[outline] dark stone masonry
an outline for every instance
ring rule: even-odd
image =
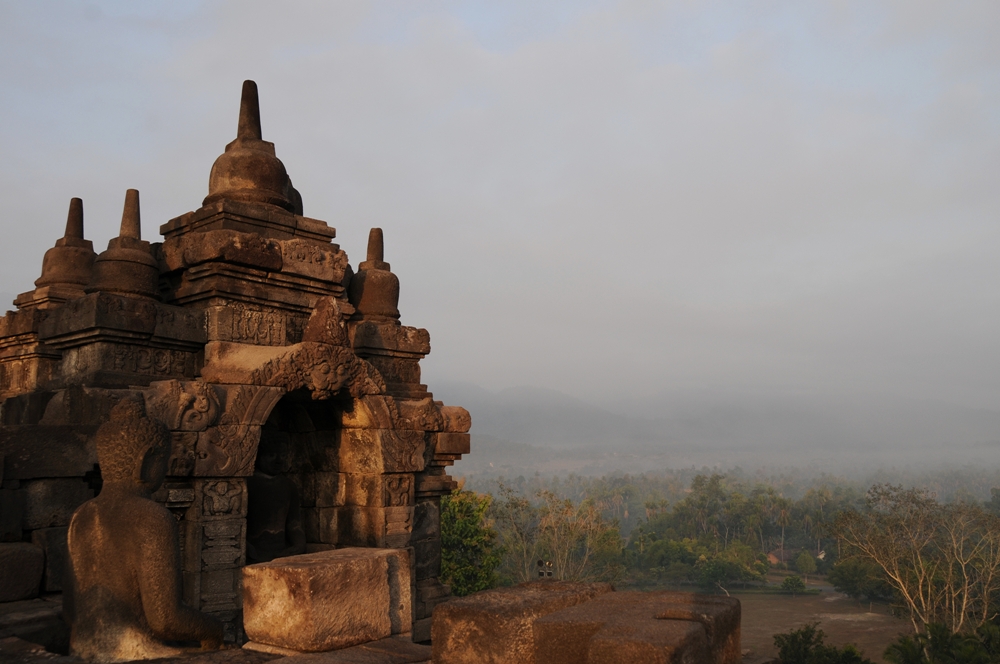
[[[384,258],[382,230],[372,228],[366,259],[353,269],[328,223],[304,216],[301,199],[271,143],[262,139],[256,84],[248,80],[243,87],[237,135],[211,168],[208,195],[197,210],[179,215],[161,226],[162,243],[143,240],[139,191],[127,191],[120,232],[99,255],[85,238],[83,201],[72,198],[64,235],[46,253],[35,289],[18,295],[15,310],[0,318],[0,514],[0,602],[23,600],[66,588],[67,533],[74,511],[112,485],[99,456],[96,433],[122,399],[140,399],[147,414],[165,426],[168,454],[162,485],[150,497],[176,520],[181,597],[187,605],[224,625],[226,642],[242,643],[241,570],[247,562],[247,538],[258,545],[256,561],[271,555],[357,547],[406,549],[411,568],[412,623],[429,634],[431,611],[450,594],[440,580],[439,500],[455,486],[446,468],[469,451],[469,412],[437,401],[420,380],[420,360],[431,351],[428,331],[400,324],[399,281]],[[278,481],[272,463],[257,463],[258,446],[285,451]]]
[[[98,255],[85,237],[83,200],[71,199],[64,235],[45,254],[35,289],[19,295],[0,323],[0,661],[70,663],[157,659],[164,664],[255,664],[282,659],[282,664],[402,664],[432,661],[442,664],[610,664],[639,662],[736,664],[740,659],[740,604],[734,598],[663,592],[616,592],[609,584],[542,581],[452,599],[441,579],[441,498],[457,486],[446,469],[470,450],[470,412],[438,402],[421,382],[420,360],[430,352],[429,333],[400,323],[398,279],[385,259],[382,229],[371,229],[366,258],[353,269],[326,222],[303,216],[303,204],[272,144],[262,139],[256,84],[243,84],[237,135],[212,167],[203,206],[160,225],[163,242],[143,241],[139,191],[127,190],[119,235]]]

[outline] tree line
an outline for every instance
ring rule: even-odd
[[[857,598],[887,601],[912,624],[913,634],[893,646],[885,657],[897,662],[932,662],[934,648],[993,649],[1000,609],[1000,489],[993,489],[989,500],[939,501],[931,491],[880,483],[863,492],[855,486],[819,483],[806,487],[791,487],[720,474],[698,473],[683,487],[675,476],[660,484],[648,477],[572,478],[546,482],[539,479],[497,482],[487,494],[461,488],[442,502],[443,574],[458,594],[535,579],[540,574],[568,580],[608,580],[627,585],[694,585],[724,593],[738,586],[763,585],[769,569],[792,569],[804,575],[824,574],[835,587]],[[797,576],[784,579],[791,592],[804,590]]]

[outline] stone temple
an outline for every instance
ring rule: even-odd
[[[431,351],[428,331],[402,325],[398,308],[399,281],[384,258],[382,230],[372,228],[365,260],[352,266],[327,222],[304,216],[302,202],[272,144],[262,139],[256,84],[248,80],[243,87],[237,134],[211,168],[208,193],[201,206],[160,225],[163,242],[143,240],[138,191],[126,192],[120,234],[99,254],[85,237],[83,203],[72,199],[64,235],[45,254],[35,288],[16,297],[16,309],[0,319],[0,465],[2,472],[0,542],[0,603],[63,590],[67,531],[74,510],[101,491],[103,482],[94,433],[124,397],[142,400],[146,412],[170,430],[166,479],[152,497],[177,519],[183,602],[223,623],[228,642],[242,641],[241,569],[248,563],[280,554],[285,533],[273,525],[274,505],[294,495],[294,518],[288,517],[288,553],[312,553],[350,546],[409,551],[413,624],[428,634],[431,609],[450,594],[440,581],[440,497],[455,488],[446,468],[469,450],[470,415],[465,409],[439,403],[421,382],[420,360]],[[289,487],[254,482],[258,450],[268,447]]]
[[[85,238],[83,202],[72,198],[64,234],[45,255],[35,289],[20,294],[0,324],[0,662],[43,662],[68,652],[62,662],[190,661],[199,664],[251,664],[287,658],[288,663],[615,664],[638,662],[735,664],[740,661],[740,605],[736,599],[663,591],[618,593],[608,584],[544,580],[453,599],[441,580],[441,498],[457,486],[445,470],[470,449],[470,413],[435,400],[421,380],[419,361],[431,351],[428,332],[400,324],[398,279],[385,260],[382,230],[371,228],[366,258],[353,269],[326,222],[303,216],[302,202],[272,144],[262,139],[256,84],[244,82],[236,138],[215,161],[203,205],[161,225],[162,243],[142,240],[139,191],[127,190],[119,235],[99,255]]]

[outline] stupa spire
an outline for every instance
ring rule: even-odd
[[[119,237],[125,237],[137,240],[141,240],[139,193],[137,189],[127,189],[121,223]]]
[[[383,232],[381,228],[370,228],[367,250],[367,261],[384,262],[384,243]]]
[[[64,237],[69,238],[83,239],[84,235],[83,216],[83,203],[81,198],[75,197],[70,201]]]
[[[243,83],[237,135],[237,139],[248,140],[262,140],[258,91],[256,83],[251,80],[245,80]]]

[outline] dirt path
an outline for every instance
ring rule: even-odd
[[[868,603],[859,605],[845,595],[824,589],[820,594],[794,597],[779,595],[733,593],[742,603],[742,649],[751,651],[748,656],[778,655],[773,645],[773,635],[796,629],[808,623],[817,622],[826,635],[826,644],[841,646],[852,643],[874,662],[883,662],[882,653],[899,635],[910,631],[910,623],[890,615],[886,606],[874,604],[870,613]]]

